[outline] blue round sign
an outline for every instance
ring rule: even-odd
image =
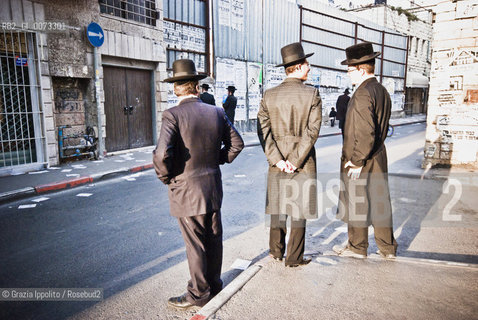
[[[95,47],[100,47],[104,42],[104,32],[102,28],[96,23],[93,22],[88,25],[87,30],[87,37],[90,43]]]

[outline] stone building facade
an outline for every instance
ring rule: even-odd
[[[117,1],[97,0],[73,1],[51,0],[3,0],[0,12],[1,29],[0,40],[0,54],[2,58],[2,84],[4,89],[0,93],[0,120],[2,124],[2,148],[0,152],[0,174],[31,170],[59,164],[58,128],[67,124],[72,127],[65,129],[65,134],[83,133],[89,126],[102,133],[101,142],[104,152],[108,152],[153,145],[159,131],[161,111],[167,108],[167,87],[161,82],[166,76],[166,58],[163,41],[162,1],[150,0],[123,5]],[[98,50],[97,59],[99,80],[95,84],[94,49],[87,39],[86,28],[92,22],[98,23],[104,31],[104,43]],[[102,118],[102,123],[98,125],[98,118]],[[99,94],[99,102],[96,98],[97,89]],[[19,82],[19,75],[23,75]]]
[[[427,125],[424,166],[445,165],[464,165],[478,168],[478,14],[478,0],[463,0],[461,1],[447,1],[437,4],[433,9],[436,13],[433,38],[431,75],[430,80],[430,93],[428,105]]]

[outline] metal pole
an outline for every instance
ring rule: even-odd
[[[382,31],[382,36],[381,53],[382,51],[381,58],[380,76],[380,83],[383,83],[383,75],[384,57],[384,51],[385,45],[384,47],[385,37],[385,33],[386,32]]]
[[[94,58],[95,86],[95,93],[97,112],[97,118],[98,126],[97,124],[98,132],[98,152],[99,158],[103,158],[104,154],[104,142],[103,135],[102,120],[102,116],[100,100],[100,83],[99,79],[98,54],[97,47],[94,47]]]

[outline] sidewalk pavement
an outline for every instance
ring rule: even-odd
[[[85,184],[116,177],[130,174],[153,168],[152,161],[152,152],[155,147],[152,146],[139,149],[111,153],[103,159],[96,161],[82,160],[65,163],[58,166],[52,167],[37,171],[29,172],[15,172],[11,175],[0,177],[0,204],[8,202],[12,200],[80,186]],[[391,119],[390,123],[394,126],[404,125],[418,123],[422,123],[426,121],[426,115],[415,115],[405,118]],[[242,134],[246,147],[255,146],[259,146],[259,141],[256,133],[247,132]],[[337,124],[334,128],[323,124],[321,130],[320,137],[332,136],[341,134]]]

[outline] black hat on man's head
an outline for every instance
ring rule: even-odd
[[[163,81],[167,82],[188,81],[195,81],[203,79],[208,76],[204,74],[198,74],[196,70],[195,65],[193,61],[188,59],[180,59],[173,62],[173,77],[167,78]]]
[[[235,92],[237,89],[236,90],[235,86],[228,86],[227,89],[228,91]]]
[[[208,90],[210,87],[207,83],[203,83],[201,86],[203,89]]]
[[[281,52],[283,63],[275,66],[278,67],[284,66],[285,67],[293,65],[304,59],[305,59],[313,55],[314,53],[305,54],[302,46],[301,43],[297,42],[285,46],[281,48]]]
[[[344,94],[349,94],[350,93],[348,88],[347,88],[344,90]]]
[[[342,65],[356,65],[364,63],[370,61],[374,59],[382,53],[378,52],[374,52],[373,49],[372,43],[368,42],[364,42],[346,48],[346,55],[347,59],[341,62]]]

